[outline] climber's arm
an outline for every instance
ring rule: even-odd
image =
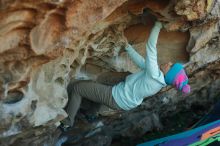
[[[162,24],[160,22],[156,22],[152,29],[148,40],[146,46],[146,63],[145,61],[146,69],[146,73],[147,73],[153,77],[157,78],[159,76],[160,72],[160,71],[157,60],[157,50],[156,46],[158,38],[159,33],[161,28],[162,28]]]
[[[125,50],[126,50],[128,54],[133,61],[139,68],[144,69],[145,67],[145,61],[143,57],[133,49],[133,48],[129,43],[128,45]]]

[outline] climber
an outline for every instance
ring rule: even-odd
[[[146,52],[147,50],[146,60],[141,56],[133,49],[131,45],[127,44],[125,49],[131,58],[137,66],[141,68],[141,71],[128,75],[125,80],[113,86],[109,86],[92,81],[79,81],[74,83],[70,83],[67,90],[69,95],[69,101],[67,105],[66,110],[69,116],[62,123],[67,126],[73,126],[75,116],[80,106],[81,101],[82,97],[90,100],[96,102],[103,104],[113,109],[118,110],[130,110],[136,107],[141,104],[144,98],[151,96],[155,94],[161,90],[161,88],[167,85],[174,85],[176,88],[184,93],[190,93],[190,87],[188,84],[188,79],[186,75],[182,64],[178,63],[173,64],[169,62],[169,63],[163,65],[159,68],[157,61],[157,50],[156,45],[159,33],[162,27],[162,23],[157,21],[153,27],[150,34],[148,41],[146,45]]]

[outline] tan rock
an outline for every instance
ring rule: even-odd
[[[181,0],[179,1],[178,1],[175,7],[175,10],[178,15],[182,15],[186,16],[187,20],[190,21],[196,20],[199,19],[204,18],[207,13],[211,8],[212,4],[215,1],[209,0]]]
[[[77,0],[72,2],[68,9],[66,17],[66,24],[68,28],[72,28],[73,30],[73,35],[76,37],[80,37],[77,35],[81,35],[86,31],[90,31],[91,28],[92,30],[92,26],[97,23],[97,22],[102,20],[112,13],[116,8],[123,4],[126,0],[113,0],[109,1],[101,0],[96,0],[92,1],[88,0],[84,1]]]
[[[11,61],[21,60],[26,59],[29,57],[33,56],[34,54],[35,53],[31,52],[30,48],[29,48],[26,46],[18,46],[20,47],[13,48],[4,52],[5,53],[0,54],[2,57],[0,58],[0,62]]]
[[[47,15],[43,21],[38,25],[34,28],[32,30],[30,34],[31,47],[36,54],[40,55],[50,51],[53,50],[58,42],[57,42],[59,39],[61,34],[64,29],[64,21],[63,17],[55,13],[50,13],[52,14]]]
[[[13,11],[8,13],[2,12],[4,13],[0,13],[0,28],[9,23],[18,21],[29,22],[34,22],[34,18],[36,14],[37,13],[33,10],[19,10],[17,11]]]
[[[0,53],[4,53],[3,52],[13,48],[19,47],[17,46],[21,45],[28,44],[29,40],[28,33],[29,35],[29,29],[22,28],[20,29],[16,29],[9,32],[4,35],[5,36],[0,35],[0,45],[1,43],[0,49]]]

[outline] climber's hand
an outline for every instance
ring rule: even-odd
[[[119,41],[121,48],[122,53],[124,50],[125,52],[125,50],[128,46],[129,44],[127,39],[124,35],[123,33],[122,36],[120,43]]]
[[[156,21],[155,24],[156,27],[162,28],[163,26],[163,25],[160,21]]]

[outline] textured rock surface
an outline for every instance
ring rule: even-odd
[[[55,127],[60,123],[58,122],[67,116],[63,109],[68,101],[66,90],[66,86],[72,78],[78,79],[85,78],[96,79],[97,75],[107,70],[136,72],[137,68],[129,59],[123,50],[124,34],[137,50],[143,55],[145,54],[145,44],[150,30],[153,24],[153,18],[143,10],[146,8],[159,19],[166,22],[165,29],[161,33],[158,44],[159,63],[163,63],[169,61],[180,61],[187,64],[187,70],[190,76],[190,83],[192,87],[192,93],[186,97],[178,93],[172,88],[166,88],[160,93],[153,98],[145,101],[137,110],[145,110],[152,111],[161,117],[165,116],[170,112],[174,113],[181,109],[182,105],[189,108],[193,104],[198,102],[205,103],[210,102],[220,93],[220,69],[219,65],[220,53],[219,36],[220,0],[157,0],[139,0],[135,1],[131,0],[113,0],[109,1],[105,0],[69,0],[40,0],[36,1],[32,0],[0,0],[0,112],[0,145],[30,145],[31,142],[38,146],[45,142],[45,138],[46,129],[53,135]],[[118,124],[116,119],[112,124],[115,128],[107,127],[102,129],[110,129],[113,134],[107,135],[105,144],[109,143],[114,135],[119,135],[129,137],[134,135],[126,135],[126,131],[120,130],[122,127],[116,128]],[[152,129],[156,125],[152,124],[154,126],[144,127],[137,133],[141,134]],[[135,111],[128,112],[135,117]],[[52,137],[48,144],[53,145]],[[128,128],[135,124],[128,124]],[[131,120],[125,118],[124,122]],[[139,119],[140,122],[147,119]]]

